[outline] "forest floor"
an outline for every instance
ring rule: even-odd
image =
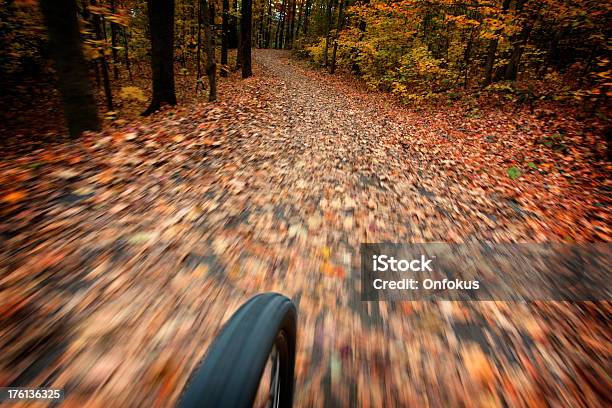
[[[0,168],[0,384],[65,387],[66,406],[168,406],[177,399],[186,379],[221,326],[244,300],[261,291],[281,291],[298,304],[298,347],[295,400],[298,406],[545,406],[602,406],[609,393],[606,358],[610,341],[610,303],[422,302],[360,302],[359,246],[363,242],[462,242],[485,240],[496,242],[610,242],[608,164],[593,151],[589,132],[571,118],[557,117],[553,124],[533,113],[462,106],[425,110],[404,109],[386,100],[385,95],[365,92],[354,82],[309,69],[280,51],[258,50],[254,52],[255,76],[244,81],[234,77],[220,83],[219,102],[183,106],[72,142],[57,143],[25,155],[5,153]]]

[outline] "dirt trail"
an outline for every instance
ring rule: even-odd
[[[443,302],[364,303],[359,300],[358,249],[360,242],[416,242],[488,240],[500,242],[530,241],[542,235],[537,216],[508,201],[446,176],[445,170],[412,148],[425,121],[385,102],[382,97],[359,92],[346,83],[294,64],[283,52],[255,51],[256,77],[243,82],[221,84],[220,103],[170,115],[160,115],[139,126],[74,146],[55,146],[55,171],[36,170],[30,185],[33,204],[26,208],[9,209],[3,220],[1,257],[5,303],[14,306],[0,332],[3,352],[0,377],[5,383],[64,386],[69,406],[166,406],[175,400],[187,377],[219,327],[243,301],[259,291],[279,291],[293,298],[299,307],[296,406],[523,406],[549,399],[552,405],[588,405],[603,396],[591,380],[604,366],[593,344],[583,349],[583,331],[605,344],[607,332],[581,328],[601,318],[589,305]],[[86,160],[69,162],[76,149]],[[2,174],[18,174],[6,165]]]

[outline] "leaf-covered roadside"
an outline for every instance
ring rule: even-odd
[[[69,143],[61,143],[24,155],[4,152],[0,172],[0,350],[0,383],[19,385],[45,384],[66,388],[67,406],[170,406],[219,327],[245,299],[258,292],[273,290],[292,296],[299,308],[296,402],[298,406],[347,405],[358,402],[360,406],[525,406],[547,400],[553,404],[599,406],[607,397],[606,348],[609,343],[609,304],[450,302],[361,303],[359,299],[358,248],[359,242],[412,242],[488,240],[496,242],[546,241],[610,241],[607,164],[588,141],[598,135],[565,116],[553,125],[563,126],[568,154],[538,142],[552,132],[544,120],[523,111],[516,119],[499,110],[484,109],[478,115],[460,106],[450,109],[414,112],[387,102],[384,95],[362,93],[356,84],[301,68],[273,51],[257,51],[255,78],[220,83],[222,102],[185,106]],[[508,168],[520,169],[520,177],[509,177]]]

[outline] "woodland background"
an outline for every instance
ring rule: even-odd
[[[570,106],[580,118],[594,119],[608,135],[607,103],[610,95],[610,3],[597,0],[400,0],[396,1],[308,0],[242,0],[110,1],[66,0],[48,3],[46,15],[55,15],[60,27],[76,13],[79,33],[59,33],[54,43],[47,34],[57,32],[57,27],[45,27],[44,9],[36,0],[3,0],[0,15],[0,85],[3,90],[0,109],[5,133],[35,135],[38,140],[62,126],[56,113],[41,120],[40,110],[59,111],[58,85],[52,57],[60,58],[70,71],[69,88],[81,87],[77,92],[96,96],[77,103],[73,117],[89,109],[90,123],[77,126],[73,136],[88,128],[97,129],[103,123],[127,119],[145,111],[155,77],[151,69],[166,72],[166,95],[155,97],[146,113],[151,113],[164,103],[174,104],[178,92],[179,102],[199,98],[205,87],[211,101],[216,99],[216,78],[241,68],[242,53],[231,53],[235,49],[247,49],[244,77],[250,76],[250,47],[288,49],[333,73],[339,70],[359,77],[369,88],[392,93],[403,103],[417,105],[422,103],[451,104],[468,98],[528,108],[544,107],[542,115],[555,115],[549,111]],[[54,53],[54,49],[73,49],[70,58]],[[155,41],[164,49],[151,52]]]

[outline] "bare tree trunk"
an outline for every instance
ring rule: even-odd
[[[266,14],[264,13],[266,12],[265,8],[265,4],[262,4],[261,14],[260,17],[258,34],[257,39],[257,43],[259,48],[263,48],[264,46],[265,31],[264,30],[264,23]]]
[[[304,0],[301,0],[298,13],[298,18],[295,29],[294,38],[295,39],[297,39],[299,35],[300,27],[301,27],[304,9]]]
[[[99,65],[97,60],[94,60],[92,61],[94,69],[94,73],[96,80],[96,89],[99,91],[101,84],[101,78]]]
[[[214,10],[212,4],[210,6],[207,0],[201,0],[202,21],[204,25],[207,60],[206,72],[209,80],[209,101],[215,101],[217,96],[215,51],[213,41],[213,34],[211,25],[213,13]]]
[[[113,104],[108,67],[103,47],[98,48],[99,53],[99,57],[98,59],[100,63],[103,81],[105,95],[107,108],[111,112],[113,109]],[[103,39],[101,27],[100,15],[92,13],[92,19],[94,27],[95,34],[98,41],[102,41]],[[91,0],[90,4],[95,5],[97,1]]]
[[[330,71],[331,75],[335,73],[336,65],[336,60],[338,44],[339,35],[343,25],[344,19],[344,0],[339,0],[339,11],[336,31],[332,56],[332,63]]]
[[[228,52],[229,18],[229,0],[222,0],[222,25],[221,48],[221,65],[220,76],[225,77],[227,76]]]
[[[285,28],[284,26],[285,32],[284,40],[285,42],[285,48],[291,49],[291,34],[290,27],[291,29],[292,11],[292,5],[295,0],[288,0],[286,13],[285,24]]]
[[[333,4],[334,0],[328,0],[327,7],[327,18],[326,35],[324,53],[324,65],[326,68],[329,64],[329,59],[328,55],[329,51],[329,46],[331,30],[333,13]]]
[[[297,0],[293,0],[292,2],[292,6],[290,20],[289,31],[288,40],[289,44],[289,49],[293,48],[295,24],[295,16],[296,12]]]
[[[242,37],[240,32],[241,26],[241,17],[240,19],[236,19],[237,42],[236,65],[235,69],[240,71],[242,64],[242,60],[241,62],[242,56]],[[239,9],[237,0],[234,0],[235,13],[238,14],[240,10]]]
[[[268,2],[267,25],[266,36],[266,40],[265,47],[270,49],[271,43],[272,20],[272,0],[267,0]]]
[[[203,14],[201,9],[202,7],[202,0],[198,0],[197,13],[197,35],[196,58],[196,84],[195,91],[197,96],[198,92],[199,86],[201,82],[201,38],[202,16]]]
[[[277,23],[276,24],[276,32],[274,35],[274,48],[281,48],[281,24],[283,17],[284,12],[285,14],[285,2],[288,0],[283,0],[281,4],[281,7],[279,15],[279,19]]]
[[[236,16],[232,12],[232,16],[228,14],[229,21],[228,34],[228,49],[232,49],[237,48],[238,44],[238,20]],[[238,10],[238,4],[237,0],[234,0],[233,5],[233,9],[237,14]]]
[[[309,22],[310,18],[311,6],[311,0],[306,0],[305,9],[304,21],[303,26],[303,35],[306,36],[308,35]]]
[[[242,0],[241,21],[241,48],[242,78],[247,78],[252,76],[251,55],[251,43],[252,21],[252,0]]]
[[[151,103],[147,109],[142,115],[144,116],[149,115],[159,109],[162,104],[176,105],[173,64],[174,60],[174,0],[147,0],[148,7],[149,27],[151,38],[151,64],[153,76],[153,97]]]
[[[516,80],[518,73],[518,69],[524,48],[528,40],[530,34],[533,27],[530,23],[526,23],[528,24],[522,29],[517,42],[515,42],[512,51],[505,73],[504,78],[507,80]]]
[[[114,79],[117,80],[119,79],[119,72],[118,67],[119,63],[119,59],[117,47],[118,41],[118,32],[117,25],[111,21],[110,23],[111,31],[111,39],[113,62],[113,67]],[[116,12],[115,4],[115,0],[110,1],[111,12],[114,13]]]
[[[128,41],[127,28],[124,27],[123,31],[124,47],[124,54],[125,58],[126,68],[127,69],[130,82],[133,82],[133,78],[131,70],[131,65],[129,56],[128,45]]]
[[[287,1],[289,0],[283,0],[281,7],[281,17],[279,29],[280,31],[279,44],[278,48],[283,49],[285,44],[285,27],[287,11]]]
[[[48,31],[49,39],[49,45],[55,64],[58,76],[58,86],[61,96],[65,116],[70,136],[74,138],[79,136],[85,130],[99,130],[100,126],[95,99],[89,80],[85,59],[83,55],[77,16],[77,6],[75,0],[41,0],[40,5]]]

